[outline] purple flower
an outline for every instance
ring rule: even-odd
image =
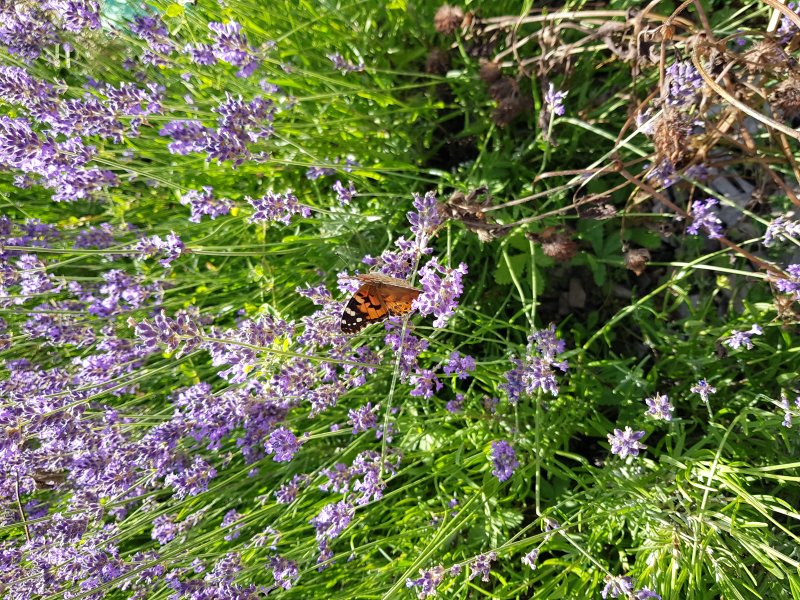
[[[775,280],[775,287],[780,291],[787,294],[791,294],[795,300],[800,301],[800,263],[789,265],[786,269],[788,276],[787,278],[780,278]]]
[[[232,201],[226,198],[215,199],[213,193],[213,188],[209,186],[203,186],[202,191],[195,190],[191,190],[185,194],[180,198],[180,203],[184,205],[189,205],[191,210],[190,222],[199,223],[203,215],[208,215],[213,220],[220,216],[227,215],[233,206]]]
[[[538,558],[540,550],[537,547],[526,554],[522,558],[522,563],[524,564],[533,570],[537,569],[536,561]]]
[[[470,372],[474,371],[476,366],[475,361],[471,356],[466,355],[462,356],[459,352],[453,351],[450,355],[447,364],[444,365],[443,370],[447,376],[455,374],[459,380],[468,378]]]
[[[621,596],[626,597],[633,592],[633,583],[631,577],[621,577],[607,576],[606,580],[606,584],[601,593],[602,598],[608,598],[609,593],[613,599]]]
[[[764,245],[768,247],[773,245],[776,240],[785,241],[791,238],[800,238],[800,221],[792,221],[781,215],[774,220],[769,224],[765,233],[763,241]]]
[[[241,139],[243,143],[250,142],[255,142],[272,134],[272,122],[274,118],[275,108],[273,101],[257,96],[246,103],[241,96],[235,97],[226,92],[226,99],[217,107],[212,110],[219,115],[217,120],[218,126],[218,132],[226,132]]]
[[[514,449],[508,442],[501,440],[492,442],[491,449],[493,468],[492,474],[501,482],[506,481],[513,473],[519,465]]]
[[[259,60],[255,53],[255,49],[250,46],[240,24],[234,21],[224,23],[212,22],[207,25],[216,34],[213,38],[212,49],[214,56],[219,60],[241,68],[236,73],[237,77],[245,78],[250,76],[259,65]]]
[[[259,82],[260,89],[266,93],[271,94],[276,94],[281,92],[281,88],[277,85],[268,81],[267,79],[261,79]]]
[[[129,317],[128,324],[135,328],[135,334],[148,350],[154,350],[160,345],[165,345],[168,352],[174,352],[181,347],[183,353],[188,353],[200,345],[202,332],[198,322],[188,313],[176,313],[176,318],[167,317],[163,311],[159,311],[151,321],[144,319],[138,322]]]
[[[494,551],[487,554],[479,554],[474,560],[470,562],[470,571],[469,580],[473,579],[479,575],[481,575],[481,580],[485,582],[489,582],[489,575],[491,567],[491,563],[496,560],[497,555]]]
[[[164,66],[168,63],[164,60],[175,50],[175,45],[169,38],[169,32],[159,15],[145,16],[140,15],[133,18],[135,20],[129,25],[132,32],[147,43],[149,50],[144,51],[142,55],[142,62],[146,64],[151,64],[159,66]]]
[[[411,396],[427,398],[430,398],[443,387],[435,373],[429,369],[420,369],[410,376],[410,383],[414,386],[410,393]]]
[[[668,77],[669,87],[667,95],[667,103],[676,107],[686,107],[692,103],[697,93],[703,87],[703,80],[700,74],[689,61],[676,61],[665,70]]]
[[[44,169],[48,161],[53,155],[55,151],[55,147],[52,142],[41,140],[36,133],[32,131],[30,124],[26,119],[22,118],[13,119],[6,116],[0,116],[0,164],[13,168],[20,169],[26,172],[37,172]]]
[[[350,472],[353,477],[353,491],[361,494],[356,500],[356,504],[363,505],[373,500],[381,500],[385,486],[381,472],[381,454],[373,451],[363,451],[354,460]],[[383,463],[384,474],[388,477],[393,476],[399,467],[401,460],[401,455],[395,451],[388,455]]]
[[[9,4],[3,5],[1,21],[0,19],[0,40],[7,48],[9,53],[18,55],[27,61],[36,60],[46,46],[57,43],[59,39],[54,24],[32,3],[28,5]]]
[[[629,455],[634,456],[638,456],[640,450],[646,449],[647,446],[638,441],[645,435],[646,431],[638,431],[634,432],[629,426],[626,426],[624,431],[615,428],[613,434],[608,434],[608,440],[611,446],[611,450],[612,454],[616,454],[623,458]]]
[[[717,390],[713,387],[703,378],[690,388],[690,392],[699,394],[702,398],[703,402],[708,403],[709,399],[709,395],[715,394]]]
[[[216,160],[220,163],[227,160],[233,160],[236,167],[252,155],[247,145],[272,135],[273,129],[271,124],[274,117],[275,107],[272,101],[258,96],[247,102],[226,92],[226,99],[212,111],[218,114],[217,129],[212,129],[195,120],[180,120],[168,122],[158,134],[174,139],[167,145],[171,153],[186,154],[190,152],[207,152],[207,161]],[[267,156],[262,153],[259,157]]]
[[[437,200],[435,193],[431,191],[422,196],[418,194],[414,194],[413,205],[416,211],[407,212],[407,217],[417,241],[419,247],[424,248],[436,233],[444,221],[444,215]]]
[[[284,427],[280,427],[272,432],[269,439],[264,445],[267,453],[274,454],[273,460],[276,462],[287,462],[291,461],[294,455],[299,449],[302,443],[291,431]]]
[[[496,412],[497,406],[499,402],[499,398],[495,397],[484,396],[482,400],[482,404],[485,411],[493,416]]]
[[[417,594],[418,599],[423,599],[437,595],[437,588],[443,580],[446,572],[442,564],[427,570],[420,570],[420,577],[416,579],[407,578],[406,583],[407,588],[415,587],[420,588]]]
[[[686,231],[693,235],[700,235],[700,229],[705,230],[707,236],[711,239],[716,239],[722,237],[722,223],[718,217],[712,212],[713,207],[720,203],[714,198],[709,198],[704,201],[693,201],[691,214],[693,221]]]
[[[176,537],[178,532],[178,528],[172,520],[170,516],[166,515],[160,515],[153,520],[153,527],[151,535],[152,539],[157,540],[160,545],[164,545]]]
[[[697,163],[699,164],[692,165],[686,168],[683,172],[684,179],[690,180],[694,180],[702,182],[708,182],[714,177],[716,177],[717,171],[716,169],[702,163]]]
[[[455,269],[441,266],[436,259],[432,259],[419,270],[421,288],[424,290],[414,302],[414,306],[423,315],[435,314],[436,318],[433,322],[434,328],[444,328],[449,318],[453,315],[458,304],[457,300],[463,291],[462,278],[467,272],[467,265],[463,262]]]
[[[785,45],[796,35],[798,30],[797,27],[791,19],[782,14],[778,28],[775,33],[779,37],[781,45]],[[800,10],[800,6],[794,2],[787,3],[788,8],[797,14]]]
[[[133,248],[139,253],[139,257],[143,259],[149,258],[159,253],[163,254],[166,257],[158,261],[162,266],[167,267],[184,252],[185,246],[178,236],[173,231],[164,239],[157,235],[147,238],[141,238]]]
[[[321,306],[325,306],[333,302],[333,297],[331,293],[323,283],[321,285],[314,287],[309,286],[304,288],[299,286],[295,288],[295,293],[311,300],[316,305]]]
[[[343,463],[337,463],[331,468],[326,468],[321,470],[321,474],[329,479],[318,486],[321,491],[327,491],[332,490],[338,493],[346,493],[349,489],[350,484],[353,476],[349,468]]]
[[[169,122],[158,131],[160,136],[173,138],[167,145],[169,152],[180,155],[186,155],[192,152],[202,152],[206,147],[212,130],[204,126],[200,121],[192,120],[177,120]]]
[[[337,180],[332,186],[333,190],[336,194],[341,205],[348,205],[357,194],[353,181],[348,181],[348,188],[344,187],[341,181]]]
[[[350,409],[348,413],[349,417],[348,422],[353,428],[354,435],[362,431],[366,431],[369,429],[377,429],[377,417],[376,413],[379,409],[379,405],[372,407],[371,403],[367,402],[364,406],[354,410]]]
[[[534,330],[528,340],[527,350],[524,359],[510,358],[515,367],[505,374],[506,382],[498,386],[507,392],[509,402],[515,406],[523,394],[532,395],[538,388],[554,396],[558,396],[558,386],[555,374],[555,368],[565,373],[568,367],[567,361],[557,361],[557,355],[563,352],[565,348],[564,342],[556,337],[555,325],[551,324],[547,330]]]
[[[218,61],[210,44],[198,43],[196,44],[189,44],[185,45],[183,50],[184,54],[188,55],[191,61],[196,64],[205,66],[214,64]]]
[[[243,523],[241,522],[242,516],[237,510],[231,509],[225,514],[221,523],[220,527],[224,529],[231,528],[231,529],[224,537],[225,540],[230,541],[236,539],[241,535],[239,530],[243,527]]]
[[[57,111],[58,101],[58,95],[51,84],[34,78],[22,67],[10,66],[0,66],[0,99],[12,104],[24,106],[32,116],[39,120],[45,120]]]
[[[779,403],[780,408],[782,408],[784,412],[784,416],[782,425],[787,428],[792,428],[792,416],[793,418],[792,410],[786,393],[783,389],[781,392],[781,399]],[[795,409],[800,410],[800,395],[794,400]]]
[[[278,555],[269,558],[268,566],[272,571],[275,583],[284,589],[291,589],[296,581],[299,577],[298,565],[293,561],[288,560]]]
[[[633,593],[633,600],[662,600],[662,596],[658,594],[647,588],[643,588],[638,590]]]
[[[674,407],[671,403],[668,396],[656,392],[655,396],[651,397],[645,399],[648,409],[645,414],[654,418],[669,421],[671,420]]]
[[[356,72],[363,71],[365,67],[363,61],[360,61],[358,65],[351,63],[342,57],[339,53],[327,54],[328,59],[333,63],[333,68],[340,71],[344,74],[351,72]]]
[[[749,331],[735,331],[727,338],[722,342],[730,347],[730,348],[735,350],[743,346],[747,348],[748,350],[753,348],[753,344],[750,338],[754,335],[762,335],[763,331],[758,324],[754,324]]]
[[[299,492],[300,485],[308,483],[308,477],[304,475],[295,475],[289,483],[283,484],[280,487],[275,493],[276,502],[280,504],[290,504],[295,500]]]
[[[563,102],[564,99],[567,95],[569,93],[557,90],[552,82],[550,82],[544,96],[544,101],[549,107],[553,114],[560,116],[563,116],[565,112],[565,108]]]
[[[284,194],[276,194],[271,191],[266,192],[263,196],[257,199],[246,197],[246,199],[254,209],[254,213],[249,218],[249,222],[279,221],[289,226],[292,216],[299,213],[306,218],[310,217],[311,211],[308,207],[300,204],[297,197],[293,194],[291,190],[287,190]]]
[[[664,188],[668,188],[680,180],[680,176],[676,174],[674,166],[670,160],[665,158],[650,168],[645,180],[654,180],[661,184]]]
[[[73,248],[93,248],[104,249],[115,245],[117,242],[114,236],[113,227],[108,223],[101,223],[98,227],[90,226],[76,235]]]
[[[15,262],[18,269],[19,280],[21,285],[21,293],[22,297],[19,302],[24,302],[29,297],[44,293],[55,289],[51,276],[46,270],[46,266],[36,255],[28,254],[22,254]]]
[[[185,468],[181,468],[178,472],[167,475],[164,481],[165,485],[175,489],[174,495],[178,500],[182,500],[189,496],[195,496],[207,490],[210,480],[216,476],[216,470],[208,463],[196,455],[190,467]]]
[[[327,540],[331,540],[339,536],[350,522],[356,509],[346,501],[339,502],[325,505],[317,516],[311,519],[310,522],[316,529],[316,539],[321,542]]]
[[[448,412],[455,413],[461,411],[463,407],[464,395],[460,393],[456,393],[455,399],[448,401],[445,408]]]
[[[306,174],[306,178],[312,181],[324,176],[329,176],[335,174],[337,170],[327,167],[313,166],[308,168]]]
[[[185,249],[185,246],[178,236],[174,232],[170,232],[162,244],[160,250],[165,254],[165,258],[160,260],[159,262],[163,267],[167,267],[170,263],[180,256]]]
[[[272,550],[277,550],[277,545],[281,539],[281,534],[272,527],[267,525],[263,531],[255,534],[249,544],[246,544],[246,547],[250,547],[259,548],[266,547]]]

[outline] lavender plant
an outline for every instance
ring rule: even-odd
[[[0,566],[0,595],[5,598],[401,598],[406,597],[585,598],[782,597],[795,585],[795,441],[790,432],[800,404],[795,343],[799,292],[794,152],[788,141],[797,111],[792,63],[800,24],[792,7],[782,7],[771,32],[758,10],[693,16],[613,2],[604,12],[569,4],[543,12],[507,2],[458,6],[229,2],[149,3],[119,11],[111,1],[0,2]],[[365,271],[403,279],[420,290],[410,310],[348,337],[341,330],[342,310]],[[374,314],[392,307],[369,298]]]

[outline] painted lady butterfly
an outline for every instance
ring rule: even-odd
[[[404,280],[377,273],[370,273],[356,276],[362,284],[346,305],[342,314],[340,326],[342,332],[346,334],[354,334],[371,324],[382,321],[390,315],[397,316],[404,315],[410,312],[412,308],[412,302],[420,295],[421,290],[413,287]]]

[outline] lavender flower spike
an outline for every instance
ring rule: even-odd
[[[514,449],[508,442],[500,440],[492,443],[491,454],[492,452],[492,460],[494,468],[492,474],[501,482],[506,481],[513,473],[519,465]]]
[[[624,431],[619,429],[614,429],[613,434],[608,434],[608,440],[611,446],[611,452],[618,455],[623,458],[629,455],[638,457],[640,450],[646,449],[646,445],[638,441],[645,435],[646,431],[634,431],[627,425]]]
[[[693,235],[700,235],[701,228],[706,234],[710,239],[717,239],[722,237],[722,222],[711,210],[720,203],[714,198],[709,198],[704,201],[693,201],[691,214],[693,221],[691,225],[687,228],[687,232]]]
[[[544,102],[549,106],[552,113],[559,116],[563,116],[565,113],[565,108],[563,102],[564,98],[567,96],[568,92],[557,90],[552,82],[549,84],[544,96]]]

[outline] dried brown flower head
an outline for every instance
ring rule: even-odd
[[[674,109],[665,108],[664,112],[655,123],[653,129],[654,133],[653,138],[655,148],[659,157],[667,160],[678,169],[684,161],[692,152],[688,142],[691,132],[691,123],[687,115]]]
[[[426,61],[425,72],[429,74],[438,75],[442,75],[446,74],[450,66],[450,56],[446,51],[439,48],[432,48],[427,55]]]
[[[529,99],[517,96],[501,100],[492,112],[492,121],[499,127],[506,127],[519,116],[524,113],[530,111],[531,105]]]
[[[434,17],[434,25],[437,32],[452,36],[461,26],[464,19],[464,11],[459,7],[451,6],[447,4],[443,4],[438,9]]]
[[[461,192],[454,192],[451,196],[440,208],[441,212],[449,219],[461,221],[469,231],[475,232],[481,242],[487,243],[507,234],[510,229],[508,226],[496,224],[488,222],[484,210],[491,205],[492,199],[485,186],[471,190],[466,196]],[[477,201],[480,196],[485,197],[481,202]]]
[[[557,261],[564,262],[571,260],[577,252],[578,248],[577,244],[568,233],[562,232],[556,232],[554,228],[550,227],[539,233],[526,233],[526,238],[540,245],[544,253]]]
[[[518,96],[519,92],[519,84],[514,78],[507,76],[503,76],[495,81],[488,88],[489,95],[495,100],[499,102],[511,98]]]
[[[624,259],[626,268],[634,272],[638,277],[643,273],[650,258],[650,253],[647,249],[641,248],[639,249],[631,249],[624,254]]]
[[[751,49],[744,53],[744,58],[748,67],[751,71],[758,72],[781,70],[791,68],[795,62],[783,49],[780,45],[773,40],[766,39],[754,45]]]
[[[580,217],[589,219],[602,220],[614,217],[617,213],[617,209],[610,203],[602,203],[581,205],[578,209]]]
[[[791,75],[790,77],[773,88],[768,97],[771,106],[774,112],[781,114],[784,118],[788,120],[792,119],[800,114],[800,79]]]
[[[492,61],[488,61],[484,59],[480,61],[479,77],[485,84],[491,84],[497,81],[502,75],[501,67],[496,63]]]

